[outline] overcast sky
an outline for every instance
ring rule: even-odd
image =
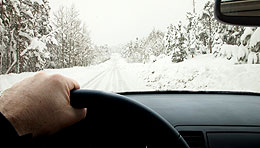
[[[138,37],[144,37],[148,35],[153,28],[158,29],[165,31],[167,27],[171,23],[175,24],[179,21],[185,21],[186,17],[185,18],[186,12],[192,12],[192,0],[49,0],[52,11],[51,13],[58,10],[58,8],[62,5],[70,7],[73,3],[79,11],[81,20],[86,23],[92,39],[95,43],[100,45],[105,44],[112,45],[123,44]],[[196,0],[196,5],[197,11],[201,10],[202,2],[207,0]]]

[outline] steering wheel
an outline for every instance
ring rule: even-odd
[[[174,127],[160,115],[144,105],[124,96],[95,90],[73,90],[71,93],[71,105],[75,108],[87,108],[87,115],[85,119],[68,128],[63,130],[56,134],[41,142],[47,147],[74,147],[81,146],[95,148],[114,147],[112,148],[118,147],[123,148],[128,147],[134,148],[138,147],[143,148],[161,148],[165,147],[190,148],[186,142]]]

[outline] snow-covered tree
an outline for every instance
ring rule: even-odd
[[[144,44],[146,51],[147,55],[152,56],[150,55],[158,56],[163,53],[165,52],[164,49],[164,33],[162,31],[153,29],[151,33],[150,33],[146,39]]]
[[[56,59],[59,66],[59,68],[69,67],[76,66],[86,66],[92,63],[91,62],[90,60],[93,53],[92,51],[93,46],[87,30],[86,29],[86,25],[82,24],[81,20],[79,18],[79,14],[75,7],[73,5],[69,8],[66,8],[62,6],[58,11],[54,13],[54,19],[53,24],[56,34],[55,36],[59,43],[58,46],[54,47],[55,57],[52,58]],[[90,61],[88,62],[86,63],[86,61]]]
[[[149,61],[151,56],[155,56],[156,57],[166,52],[165,50],[164,41],[164,33],[158,30],[153,29],[150,34],[146,37],[142,39],[137,38],[133,41],[131,41],[123,47],[122,56],[128,60],[128,62],[142,62],[144,63]]]
[[[260,62],[260,36],[259,38],[260,32],[260,28],[251,28],[251,31],[250,29],[246,29],[243,35],[246,34],[244,35],[248,34],[247,37],[250,36],[250,39],[247,41],[247,39],[243,40],[249,42],[248,43],[247,46],[249,50],[247,51],[249,52],[248,57],[248,63],[251,64],[259,64]],[[253,30],[253,34],[252,32]]]
[[[174,47],[175,40],[177,35],[177,30],[176,26],[172,25],[174,24],[169,24],[171,25],[167,27],[167,31],[165,35],[165,41],[166,55],[170,55],[171,54]]]
[[[200,14],[198,27],[199,33],[199,38],[201,42],[202,40],[202,45],[205,46],[201,48],[204,49],[206,48],[208,50],[204,51],[202,49],[202,53],[212,53],[213,46],[213,42],[214,36],[215,35],[214,28],[216,28],[217,21],[215,20],[214,15],[214,2],[212,1],[208,1],[204,6],[204,8],[201,14]]]
[[[132,63],[139,62],[144,62],[146,58],[144,46],[144,39],[141,39],[137,38],[133,41],[131,41],[123,47],[123,50],[121,54],[123,55],[121,56],[125,58],[129,61],[127,62],[134,62]]]
[[[41,40],[43,36],[48,34],[51,30],[49,23],[49,12],[50,8],[47,0],[42,0],[1,0],[0,12],[1,18],[0,22],[1,26],[2,41],[1,52],[1,73],[6,73],[15,72],[19,73],[25,71],[35,71],[43,68],[48,57],[45,51],[46,49],[45,43]],[[35,43],[39,44],[36,47]]]
[[[89,55],[89,58],[87,58],[91,64],[95,64],[94,65],[102,63],[110,59],[111,52],[108,46],[109,45],[104,44],[106,45],[98,45],[100,46],[95,45],[93,50],[91,51],[92,53],[87,55]],[[90,57],[91,56],[93,57]]]
[[[185,26],[186,32],[186,36],[185,34],[186,38],[187,48],[188,48],[187,51],[189,55],[191,55],[192,58],[196,55],[199,50],[198,33],[198,17],[196,13],[192,13],[188,12],[186,16],[188,20],[188,24]]]
[[[185,31],[184,26],[180,21],[177,26],[176,35],[174,41],[172,55],[172,61],[175,62],[180,62],[184,61],[185,58],[186,60],[187,54],[187,49],[188,51],[187,45],[187,41],[186,43],[187,39],[185,37]]]
[[[172,61],[175,62],[182,62],[187,56],[187,48],[186,41],[187,41],[185,37],[185,30],[184,26],[180,21],[177,26],[173,26],[172,24],[167,28],[167,32],[165,36],[165,46],[167,55],[172,56]]]

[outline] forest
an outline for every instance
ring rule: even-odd
[[[54,15],[53,21],[50,20],[50,11],[51,9],[48,0],[1,0],[0,5],[0,74],[16,73],[29,72],[33,72],[49,68],[67,68],[75,66],[86,66],[103,62],[109,59],[110,52],[107,45],[98,46],[92,43],[90,36],[85,24],[79,19],[79,13],[76,8],[72,6],[69,8],[65,7],[61,7]]]
[[[171,57],[173,63],[177,63],[196,56],[204,54],[213,54],[217,58],[225,58],[229,60],[233,60],[236,64],[260,64],[260,58],[259,50],[260,44],[260,29],[255,27],[246,27],[223,24],[217,21],[214,17],[214,1],[209,1],[203,6],[203,11],[197,12],[188,12],[186,15],[187,23],[180,22],[176,25],[170,24],[167,28],[166,32],[154,29],[147,37],[134,39],[124,46],[122,53],[122,56],[128,59],[128,62],[138,62],[147,63],[157,59],[157,57],[162,55]]]
[[[108,45],[96,45],[92,42],[87,25],[80,20],[79,13],[75,7],[62,7],[55,12],[52,21],[50,18],[50,6],[48,0],[0,0],[0,74],[18,73],[27,72],[33,72],[45,69],[51,69],[68,68],[76,66],[87,66],[101,63],[110,59],[111,52]],[[219,23],[214,17],[214,5],[213,1],[208,1],[201,12],[187,12],[186,17],[188,23],[179,22],[178,24],[170,24],[165,32],[155,29],[146,37],[137,37],[122,47],[121,55],[131,63],[146,63],[154,60],[161,55],[170,56],[173,63],[177,63],[196,56],[204,54],[212,54],[217,58],[225,58],[229,60],[233,60],[238,64],[260,64],[260,29],[255,27],[250,28],[246,27],[228,25]]]

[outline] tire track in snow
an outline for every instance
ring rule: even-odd
[[[125,80],[124,78],[123,80],[122,73],[119,71],[121,70],[117,70],[118,83],[120,88],[117,90],[121,91],[125,91],[130,89],[128,86],[128,85]]]
[[[126,82],[126,79],[128,78],[123,78],[121,71],[121,70],[117,65],[113,64],[111,64],[111,67],[107,68],[107,69],[99,73],[91,79],[82,85],[82,88],[86,88],[103,90],[112,91],[124,91],[129,90],[129,88]]]
[[[115,79],[114,72],[113,68],[109,67],[111,68],[107,68],[105,71],[104,70],[102,74],[98,74],[94,79],[92,79],[91,83],[87,85],[88,88],[98,90],[103,90],[110,91],[114,90],[114,86],[113,88],[112,84],[115,83],[114,80]]]
[[[111,76],[112,70],[111,68],[107,70],[103,76],[104,77],[102,77],[96,81],[95,85],[93,87],[94,89],[105,90],[109,90],[109,87],[108,87],[110,83],[109,78],[110,74]]]
[[[106,87],[105,87],[105,90],[111,90],[111,84],[113,84],[114,82],[113,83],[114,75],[113,75],[113,69],[111,69],[111,71],[110,71],[110,82],[106,82]],[[109,74],[109,73],[108,73]],[[109,75],[108,75],[109,76]],[[109,78],[109,77],[108,77]]]
[[[81,88],[93,89],[106,91],[119,92],[133,91],[148,90],[147,88],[142,81],[137,75],[138,68],[137,70],[133,67],[129,68],[130,64],[126,65],[129,63],[120,63],[122,58],[118,56],[117,57],[111,58],[110,62],[107,63],[105,70],[102,71],[98,73],[93,77],[81,86],[83,87]]]
[[[93,84],[95,84],[97,80],[101,78],[105,75],[107,70],[105,70],[99,73],[91,79],[82,85],[83,88],[87,88],[93,86]]]
[[[116,71],[116,66],[114,66],[113,69],[113,75],[112,79],[114,83],[112,83],[112,87],[114,90],[118,90],[119,86],[118,88],[118,82],[119,84],[118,79],[118,78],[116,74],[117,69]]]

